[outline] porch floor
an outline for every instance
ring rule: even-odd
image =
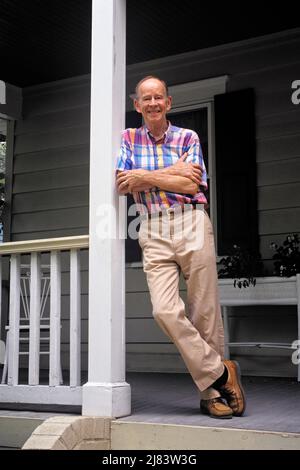
[[[295,379],[254,377],[243,377],[243,385],[247,399],[247,407],[244,416],[225,420],[219,419],[213,419],[199,412],[199,394],[190,376],[186,374],[138,373],[127,373],[127,381],[132,387],[132,416],[121,418],[117,421],[186,425],[229,428],[279,432],[300,433],[300,384]]]
[[[202,414],[199,410],[199,394],[189,374],[143,373],[137,373],[129,372],[125,380],[131,385],[132,395],[132,415],[117,420],[127,422],[139,422],[193,426],[216,427],[279,432],[300,433],[300,384],[295,379],[285,378],[242,377],[247,399],[247,407],[244,416],[224,420],[211,418]],[[82,407],[65,406],[0,403],[0,416],[34,417],[44,419],[62,413],[80,414]]]

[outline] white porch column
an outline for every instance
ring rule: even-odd
[[[91,82],[91,131],[90,172],[90,237],[89,260],[89,342],[88,381],[83,387],[83,415],[109,416],[118,417],[131,414],[131,398],[130,387],[125,381],[125,289],[124,240],[119,240],[111,226],[115,224],[118,232],[118,220],[122,223],[124,215],[118,219],[118,197],[115,190],[115,165],[120,143],[121,131],[124,127],[125,105],[125,84],[126,0],[93,0],[92,19],[92,59]]]

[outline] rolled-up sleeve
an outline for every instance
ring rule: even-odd
[[[188,163],[195,163],[199,164],[202,168],[203,171],[202,178],[200,186],[201,186],[205,189],[207,189],[208,185],[207,184],[207,173],[204,161],[203,154],[200,142],[198,135],[194,132],[193,132],[190,139],[188,153],[187,157],[185,161]]]
[[[121,144],[119,154],[117,158],[116,171],[120,171],[133,169],[132,168],[132,151],[130,143],[128,140],[128,134],[126,130],[122,133],[122,137]]]

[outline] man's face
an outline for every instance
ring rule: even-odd
[[[163,83],[156,79],[148,79],[141,84],[139,88],[138,93],[137,99],[134,100],[134,103],[136,111],[142,114],[145,124],[148,126],[159,123],[160,122],[164,122],[166,118],[166,114],[171,108],[171,97],[166,96],[166,91]]]

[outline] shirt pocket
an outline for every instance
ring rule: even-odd
[[[171,146],[171,147],[163,149],[163,157],[164,167],[168,167],[176,163],[179,159],[181,155],[180,154],[180,150],[175,146]]]
[[[147,156],[141,155],[134,155],[133,160],[133,169],[139,169],[152,170],[156,169],[155,163],[155,159],[154,155],[145,155]]]

